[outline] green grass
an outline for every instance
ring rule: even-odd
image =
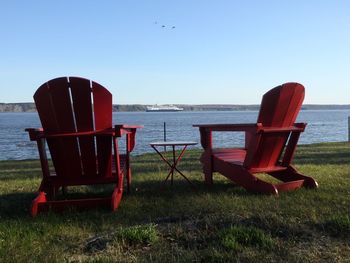
[[[200,164],[198,160],[201,152],[197,150],[187,151],[179,167],[195,185],[196,189],[192,190],[180,176],[176,175],[173,187],[168,184],[161,186],[168,169],[155,153],[134,157],[132,161],[133,177],[132,194],[124,194],[119,209],[114,213],[104,208],[80,212],[70,210],[62,214],[50,213],[43,213],[35,218],[29,217],[29,209],[31,201],[35,196],[41,177],[39,160],[23,161],[0,161],[0,262],[258,262],[349,262],[350,256],[350,143],[328,143],[299,146],[294,162],[295,166],[303,173],[313,177],[319,182],[319,188],[315,190],[302,189],[273,196],[252,194],[232,184],[220,175],[214,175],[214,185],[209,188],[204,184]],[[82,187],[69,189],[69,195],[78,196],[90,192],[103,195],[110,193],[111,187]]]
[[[260,249],[271,249],[273,246],[273,240],[270,235],[266,234],[265,232],[260,229],[253,227],[235,226],[231,226],[231,227],[221,230],[219,236],[221,244],[228,249],[237,250],[241,250],[245,247],[250,246]]]

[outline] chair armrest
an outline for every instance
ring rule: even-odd
[[[120,125],[115,125],[116,136],[120,137],[126,134],[126,146],[127,154],[133,150],[135,145],[135,139],[136,131],[138,128],[142,128],[145,126],[141,125],[136,125],[118,124]]]
[[[94,136],[122,136],[123,134],[132,133],[136,132],[136,128],[141,128],[144,126],[136,125],[117,125],[116,124],[115,129],[111,128],[100,130],[94,131],[80,132],[58,133],[46,133],[41,127],[40,129],[30,128],[25,129],[29,134],[31,140],[37,140],[43,138],[54,138],[73,137]]]
[[[25,131],[29,133],[30,140],[33,141],[34,141],[43,137],[44,133],[44,132],[42,128],[26,128]]]
[[[120,137],[125,134],[131,133],[135,133],[137,128],[142,128],[145,126],[141,125],[133,125],[123,124],[119,124],[114,126],[115,128],[116,134]]]
[[[299,134],[305,130],[306,123],[296,123],[292,126],[288,127],[263,127],[262,123],[256,123],[252,124],[196,124],[192,127],[198,127],[200,131],[201,144],[204,149],[212,149],[212,131],[228,131],[237,132],[241,131],[245,132],[246,137],[245,140],[245,146],[248,147],[249,142],[253,134],[262,133],[287,133],[285,132],[299,133]]]
[[[260,128],[261,124],[257,123],[246,123],[244,124],[196,124],[192,126],[209,131],[256,131],[259,126]]]
[[[243,124],[196,124],[192,126],[194,127],[198,127],[200,131],[201,143],[202,147],[205,149],[211,149],[212,147],[212,132],[215,131],[222,131],[241,132],[245,132],[246,136],[246,145],[248,144],[247,140],[249,140],[251,136],[252,133],[256,133],[262,127],[261,123],[247,123]]]
[[[259,129],[259,132],[268,133],[277,133],[294,132],[304,132],[305,128],[307,124],[305,123],[296,123],[292,126],[286,127],[263,127]]]
[[[145,128],[144,127],[143,125],[135,125],[123,124],[122,124],[115,125],[116,128],[129,129]]]

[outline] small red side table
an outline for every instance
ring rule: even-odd
[[[150,143],[150,145],[159,155],[164,162],[167,163],[170,168],[169,172],[166,178],[163,183],[164,185],[169,178],[170,176],[171,180],[171,185],[173,185],[173,183],[174,171],[178,172],[193,188],[194,186],[192,183],[177,167],[188,145],[196,145],[197,143],[198,142],[188,141],[161,141],[159,142],[154,142]],[[166,159],[163,155],[157,148],[158,147],[163,147],[166,146],[171,146],[172,148],[172,163]],[[177,146],[182,147],[182,151],[176,159],[175,151],[175,147]]]

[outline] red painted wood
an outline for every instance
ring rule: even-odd
[[[212,131],[201,127],[198,129],[200,130],[201,144],[204,149],[211,149],[212,147]]]
[[[34,98],[43,127],[45,131],[54,133],[57,132],[76,132],[74,121],[69,90],[68,78],[58,78],[48,82],[42,86],[34,96]],[[76,138],[57,138],[53,139],[48,139],[47,141],[52,157],[56,172],[60,176],[68,178],[66,179],[73,178],[81,174],[81,169],[79,152],[77,140]]]
[[[39,87],[34,96],[38,112],[43,128],[39,129],[26,128],[31,140],[37,140],[43,175],[43,179],[40,185],[38,197],[33,201],[31,213],[34,217],[38,212],[49,209],[61,210],[66,206],[72,205],[82,207],[88,207],[103,204],[109,204],[113,211],[117,208],[121,199],[123,188],[122,184],[124,175],[128,177],[128,189],[130,189],[131,174],[130,167],[130,152],[134,148],[136,129],[142,127],[138,125],[119,125],[118,129],[112,127],[112,95],[107,89],[95,82],[77,77],[64,77],[51,80]],[[105,184],[110,183],[115,184],[115,190],[111,197],[102,199],[97,198],[77,200],[66,200],[56,201],[55,197],[61,187],[65,190],[66,186],[84,185]],[[127,150],[125,155],[120,156],[118,148],[118,137],[126,134],[128,136],[127,143]],[[54,171],[50,172],[45,149],[45,139],[48,145],[54,166]],[[112,159],[112,140],[114,154]]]
[[[285,151],[282,162],[283,167],[284,166],[288,166],[291,162],[295,152],[296,146],[300,136],[300,135],[299,131],[298,133],[292,133],[289,139],[288,144]]]
[[[48,83],[44,83],[43,85],[38,88],[34,95],[34,99],[36,106],[42,125],[45,126],[45,131],[53,133],[59,129],[54,109],[52,105],[51,96],[49,90]],[[48,140],[47,142],[56,172],[59,174],[65,174],[65,166],[61,166],[62,161],[60,157],[62,150],[60,149],[61,145],[59,140]],[[28,129],[29,134],[33,136],[36,135]]]
[[[201,142],[202,146],[205,150],[201,157],[205,178],[207,183],[212,183],[212,172],[219,172],[234,182],[244,187],[250,191],[266,193],[278,194],[278,191],[285,191],[294,189],[304,186],[312,188],[317,187],[317,182],[312,178],[298,173],[291,165],[297,143],[300,133],[304,131],[306,123],[295,123],[303,101],[305,92],[304,88],[301,84],[295,83],[286,83],[267,92],[263,97],[259,114],[256,124],[198,124],[193,126],[200,128]],[[212,149],[212,131],[245,131],[246,136],[245,145],[245,149]],[[275,185],[265,182],[253,175],[256,173],[267,173],[283,182]],[[283,152],[285,156],[281,156]]]
[[[77,132],[88,132],[94,130],[93,116],[92,101],[92,92],[90,80],[85,79],[81,78],[75,78],[71,77],[69,80],[70,87],[72,99]],[[95,142],[94,137],[90,136],[80,137],[79,142],[81,158],[82,170],[84,176],[91,177],[96,177],[97,172],[96,161],[95,146]]]
[[[94,111],[95,125],[96,130],[104,129],[112,127],[112,95],[109,91],[99,84],[95,82],[92,82],[93,98]],[[112,139],[109,137],[96,137],[97,153],[97,157],[98,171],[99,175],[103,177],[107,177],[110,175],[112,166],[111,152],[112,146]],[[105,150],[109,148],[111,150]]]
[[[44,192],[39,192],[39,195],[33,200],[31,208],[31,216],[34,217],[38,214],[39,210],[39,204],[41,203],[45,203],[47,201],[46,196]]]
[[[211,149],[206,149],[202,154],[200,158],[200,160],[202,164],[204,176],[205,182],[208,185],[212,185],[213,183],[213,171],[214,171],[212,163],[212,153]]]
[[[257,122],[262,124],[263,127],[288,127],[293,125],[300,110],[304,98],[305,90],[301,84],[295,83],[286,83],[267,92],[263,97]],[[290,134],[287,132],[283,134],[265,134],[260,138],[259,147],[255,152],[250,150],[249,154],[254,154],[254,159],[251,163],[251,167],[267,167],[275,165],[279,159]]]

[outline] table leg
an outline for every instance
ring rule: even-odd
[[[175,147],[173,144],[172,149],[173,159],[172,170],[171,181],[171,185],[173,185],[174,170],[176,166],[175,153]]]
[[[172,164],[164,157],[160,151],[158,151],[158,150],[155,146],[151,145],[151,146],[157,153],[166,164],[171,168],[168,174],[163,183],[164,185],[165,183],[173,173],[174,168]]]
[[[176,167],[180,161],[187,147],[187,145],[186,144],[177,158],[176,159],[175,150],[175,145],[172,146],[172,152],[173,156],[172,160],[173,162],[172,164],[163,156],[161,152],[158,151],[156,147],[152,145],[151,147],[155,150],[162,159],[170,168],[170,170],[166,178],[163,183],[164,185],[169,178],[171,175],[171,185],[173,185],[174,169],[194,188],[194,186],[190,180],[179,170]]]

